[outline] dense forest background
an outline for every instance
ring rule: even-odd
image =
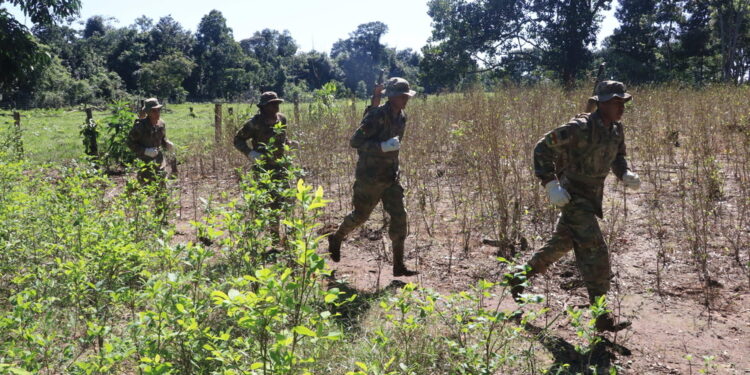
[[[194,34],[169,15],[157,19],[142,16],[126,27],[114,27],[115,21],[98,15],[84,20],[76,18],[82,3],[77,0],[0,0],[0,105],[7,108],[54,107],[101,103],[128,96],[156,96],[168,102],[227,100],[253,100],[264,90],[274,90],[286,97],[299,98],[328,83],[338,96],[366,97],[382,68],[391,76],[404,76],[423,93],[437,93],[475,87],[491,88],[501,84],[559,83],[569,88],[593,73],[594,67],[605,60],[608,65],[607,76],[633,84],[676,82],[698,86],[713,82],[745,83],[750,69],[749,1],[745,0],[612,0],[429,0],[428,5],[433,29],[431,38],[420,51],[392,48],[380,42],[389,26],[377,21],[363,24],[333,45],[329,52],[301,51],[289,31],[263,29],[250,36],[234,35],[221,12],[214,9],[202,18]],[[596,40],[603,16],[613,5],[620,26],[598,46]],[[6,3],[20,8],[33,24],[29,30],[2,7]]]

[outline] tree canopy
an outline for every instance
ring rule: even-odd
[[[611,8],[611,0],[428,0],[428,14],[432,19],[432,36],[419,50],[391,48],[381,41],[389,30],[386,24],[376,21],[362,24],[331,46],[330,52],[302,51],[288,30],[263,29],[246,36],[236,36],[221,11],[214,9],[203,17],[193,33],[169,15],[155,20],[143,15],[126,26],[117,26],[113,19],[96,15],[84,20],[75,20],[81,1],[65,0],[0,0],[0,4],[15,5],[34,23],[30,30],[0,7],[0,104],[6,106],[57,106],[105,102],[128,95],[157,96],[167,101],[254,100],[262,91],[273,90],[282,95],[318,90],[331,81],[338,96],[368,96],[382,68],[390,76],[403,76],[421,92],[432,93],[482,86],[489,88],[501,82],[519,84],[552,81],[569,88],[590,76],[600,62],[608,62],[608,76],[631,84],[678,80],[698,84],[709,82],[745,83],[750,75],[750,2],[738,0],[618,0],[615,15],[619,25],[600,45],[596,44],[604,12]]]

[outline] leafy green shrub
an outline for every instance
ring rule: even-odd
[[[135,160],[135,155],[127,146],[128,135],[134,123],[135,117],[129,109],[128,103],[124,101],[116,101],[109,105],[112,114],[101,121],[105,124],[108,137],[105,142],[105,148],[104,162],[106,166],[111,167],[123,165],[131,163]]]

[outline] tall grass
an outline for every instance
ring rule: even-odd
[[[173,244],[173,229],[150,216],[152,199],[148,194],[125,194],[106,177],[86,166],[46,167],[9,158],[4,140],[0,170],[0,240],[0,371],[49,373],[332,373],[336,374],[433,373],[537,373],[554,361],[534,338],[515,324],[514,316],[496,303],[508,292],[493,279],[505,270],[500,263],[487,266],[498,271],[455,292],[440,294],[411,285],[400,291],[355,291],[331,278],[318,247],[321,223],[330,229],[349,211],[356,153],[348,144],[364,110],[364,101],[318,101],[300,104],[299,122],[289,122],[290,137],[300,144],[288,152],[295,157],[307,184],[323,187],[328,203],[307,185],[290,181],[287,195],[296,197],[296,207],[284,212],[287,242],[279,252],[263,225],[273,221],[264,207],[269,195],[258,183],[263,179],[246,175],[247,159],[232,147],[232,135],[255,111],[253,106],[224,105],[223,139],[214,143],[211,106],[202,104],[195,119],[181,106],[164,115],[181,160],[180,186],[191,194],[196,207],[198,186],[211,191],[220,202],[209,201],[204,212],[194,211],[195,232],[212,245]],[[709,309],[715,309],[721,283],[735,283],[738,274],[750,288],[750,122],[745,105],[750,95],[747,87],[712,86],[697,90],[675,86],[637,87],[624,117],[630,165],[642,177],[643,190],[629,193],[610,176],[602,228],[613,252],[640,251],[651,265],[657,294],[674,287],[661,282],[676,275],[701,291],[701,302]],[[558,212],[548,202],[532,171],[532,148],[542,135],[580,112],[587,94],[539,86],[499,88],[492,93],[470,92],[411,99],[406,111],[409,118],[401,155],[401,175],[409,216],[409,256],[426,273],[453,274],[455,261],[485,262],[485,255],[476,250],[481,239],[490,237],[499,245],[498,256],[524,258],[550,234]],[[237,194],[223,198],[214,180],[237,180]],[[54,148],[48,139],[43,145],[25,141],[34,162],[44,160],[44,147]],[[635,249],[621,237],[631,226],[642,226],[637,243],[643,248]],[[426,249],[439,248],[449,251],[448,262],[436,262]],[[31,116],[23,137],[35,134]],[[180,115],[197,128],[180,128]],[[674,263],[690,265],[675,271]]]

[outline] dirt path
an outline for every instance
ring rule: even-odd
[[[747,277],[736,267],[729,267],[727,258],[717,257],[713,261],[715,280],[700,281],[694,265],[672,253],[659,272],[661,294],[657,293],[655,258],[658,241],[645,230],[647,206],[642,194],[634,194],[629,198],[627,223],[610,242],[615,276],[611,296],[618,300],[614,307],[620,316],[632,319],[632,328],[615,335],[605,336],[612,342],[625,348],[630,354],[614,353],[613,361],[630,374],[697,374],[702,370],[708,373],[729,374],[750,374],[750,296]],[[497,281],[503,271],[496,259],[498,248],[483,244],[479,234],[470,237],[468,251],[464,251],[463,240],[455,235],[458,230],[427,234],[423,225],[415,224],[410,222],[412,233],[407,241],[407,264],[421,272],[418,276],[397,279],[412,282],[443,292],[464,291],[480,278]],[[390,249],[381,209],[377,209],[370,220],[343,244],[341,263],[331,263],[335,276],[361,292],[376,292],[393,282],[389,253]],[[197,241],[190,221],[201,217],[207,206],[237,197],[237,177],[230,173],[182,177],[174,183],[178,201],[175,242]],[[566,306],[586,304],[587,298],[570,255],[564,258],[546,275],[535,280],[530,291],[544,295],[552,316],[563,314]],[[575,342],[575,332],[564,318],[551,328],[551,334],[563,343]],[[324,218],[325,225],[321,232],[332,232],[343,217],[344,212],[328,212]],[[667,237],[672,246],[684,246],[679,232],[672,230]],[[501,302],[506,309],[515,308],[510,298]],[[531,253],[531,248],[519,255],[526,260]],[[444,219],[443,225],[450,227],[458,225]]]

